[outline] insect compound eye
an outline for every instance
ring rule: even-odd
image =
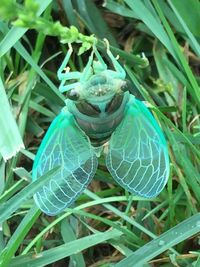
[[[130,92],[131,90],[132,85],[130,81],[129,80],[125,80],[122,86],[121,87],[121,91],[125,92],[128,91]]]
[[[78,92],[74,89],[71,90],[66,93],[66,95],[70,100],[77,101],[78,100],[80,96]]]

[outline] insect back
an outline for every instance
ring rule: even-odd
[[[46,213],[50,215],[55,215],[61,212],[72,204],[84,190],[90,182],[96,172],[98,163],[98,156],[96,152],[95,146],[101,148],[104,143],[108,141],[108,152],[106,156],[106,164],[109,171],[112,176],[118,184],[131,193],[148,198],[155,197],[161,192],[167,181],[169,173],[169,160],[166,142],[163,134],[158,124],[150,112],[143,103],[130,94],[130,85],[126,80],[126,74],[123,68],[112,54],[107,43],[107,48],[106,52],[112,63],[112,69],[108,67],[95,46],[94,47],[83,72],[73,71],[72,73],[67,65],[73,49],[70,46],[67,54],[58,71],[58,77],[61,81],[59,89],[67,94],[66,106],[52,123],[43,140],[35,159],[33,169],[33,179],[37,179],[56,166],[60,166],[58,172],[35,194],[34,198],[38,206]]]

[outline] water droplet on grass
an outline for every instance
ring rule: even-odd
[[[158,246],[162,246],[166,243],[165,242],[164,240],[160,240],[158,244],[160,245]]]

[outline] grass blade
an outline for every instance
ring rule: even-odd
[[[153,33],[161,42],[168,50],[175,59],[177,58],[175,52],[167,35],[158,17],[155,17],[155,14],[152,14],[151,12],[145,5],[142,1],[132,0],[125,0],[125,1],[130,7],[144,23]]]
[[[0,116],[0,123],[1,127],[0,136],[0,153],[3,157],[5,161],[12,157],[22,148],[24,148],[24,146],[18,127],[11,111],[10,106],[8,102],[2,80],[0,79],[0,105],[1,109]]]
[[[36,206],[33,206],[28,212],[22,221],[17,228],[9,241],[6,246],[5,251],[4,249],[0,255],[0,266],[2,267],[7,267],[11,259],[14,255],[16,251],[20,245],[22,241],[37,219],[41,212]]]
[[[159,5],[157,0],[152,0],[156,9],[164,26],[173,44],[178,60],[180,63],[185,72],[186,75],[192,87],[192,89],[190,92],[195,102],[200,105],[200,92],[198,84],[187,62],[185,57],[181,51],[178,43],[171,28],[166,19]]]
[[[72,223],[70,224],[68,220],[62,220],[61,225],[61,234],[63,238],[63,239],[66,244],[74,240],[76,240],[76,236],[73,229],[75,228],[74,223],[72,225]],[[73,255],[71,255],[70,259],[73,265],[77,266],[78,267],[83,267],[87,266],[85,264],[84,258],[81,252]],[[70,218],[74,221],[76,220],[74,217]]]
[[[200,215],[199,213],[182,222],[168,231],[161,235],[157,238],[153,240],[136,251],[131,255],[125,259],[121,261],[114,266],[118,267],[133,267],[133,261],[135,265],[136,266],[140,266],[163,252],[179,243],[193,235],[194,235],[200,232]]]
[[[9,267],[29,267],[30,265],[30,261],[32,262],[30,267],[34,267],[47,266],[47,264],[49,264],[57,261],[64,258],[80,252],[85,249],[106,241],[110,239],[118,238],[122,235],[121,234],[120,232],[114,229],[114,230],[107,231],[103,233],[99,233],[95,234],[75,240],[55,248],[49,249],[48,251],[44,251],[40,254],[31,253],[27,255],[17,257],[12,260]]]
[[[30,184],[24,188],[18,193],[6,202],[0,205],[0,223],[8,219],[10,215],[18,209],[22,203],[31,197],[32,197],[33,194],[51,178],[51,176],[57,172],[59,172],[58,171],[60,167],[55,167],[55,168],[48,172],[37,180]]]
[[[200,46],[196,39],[182,18],[177,10],[173,4],[171,0],[168,0],[169,3],[171,7],[176,15],[176,16],[183,28],[185,32],[188,36],[188,37],[190,40],[195,50],[196,54],[200,57]]]

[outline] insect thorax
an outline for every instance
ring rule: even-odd
[[[77,101],[70,100],[68,99],[66,103],[69,110],[74,116],[79,127],[84,131],[91,141],[94,146],[99,146],[106,142],[110,137],[112,133],[123,119],[126,105],[129,99],[129,92],[123,92],[121,88],[125,85],[125,81],[118,79],[112,79],[108,80],[106,76],[100,75],[94,75],[88,82],[74,89],[80,94],[80,99]]]

